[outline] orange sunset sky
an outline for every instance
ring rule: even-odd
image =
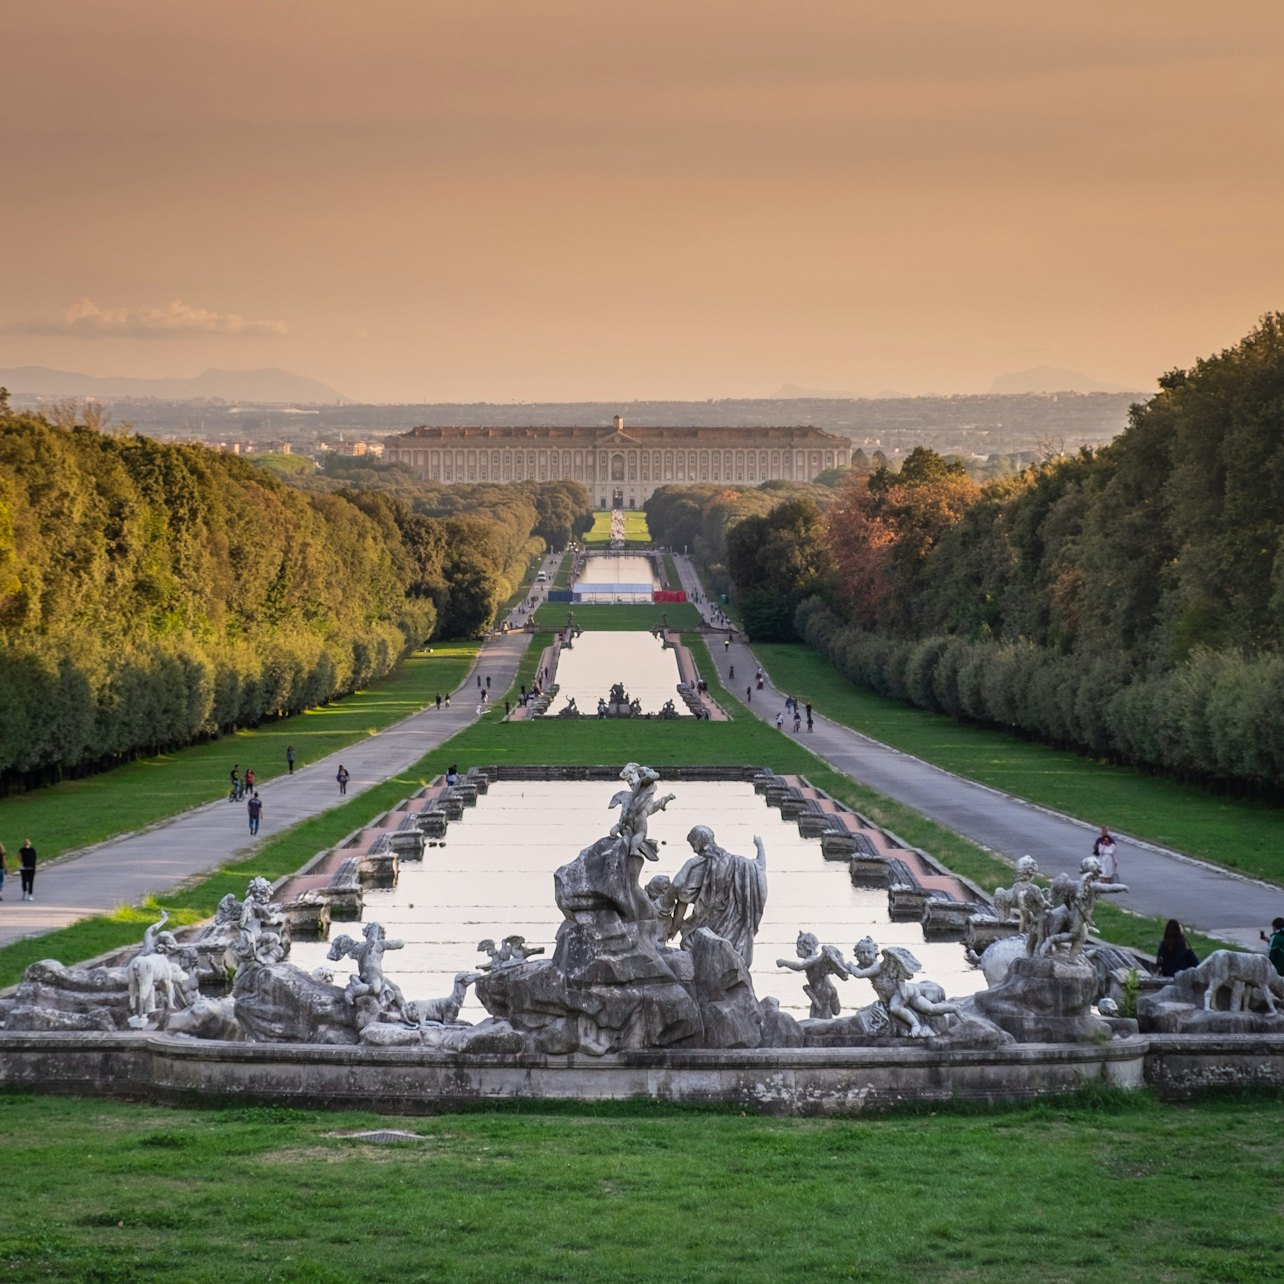
[[[768,397],[784,382],[859,394],[985,391],[1000,372],[1053,364],[1133,389],[1234,341],[1284,301],[1284,12],[1276,0],[903,3],[463,0],[250,0],[55,0],[0,8],[3,289],[0,293],[0,367],[37,364],[96,374],[181,377],[204,369],[282,366],[368,401]]]

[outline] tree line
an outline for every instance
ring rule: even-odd
[[[1284,786],[1284,425],[1284,314],[1274,313],[1232,348],[1161,377],[1158,395],[1132,408],[1127,429],[1106,447],[1048,460],[1019,474],[978,485],[959,464],[919,447],[893,472],[881,467],[847,476],[821,513],[799,514],[796,499],[737,520],[720,535],[727,569],[746,608],[768,585],[796,610],[744,615],[753,637],[802,636],[852,680],[928,709],[1004,728],[1097,756],[1278,799]]]
[[[384,676],[412,649],[436,637],[480,636],[545,543],[537,528],[551,503],[528,491],[504,488],[453,496],[437,516],[397,493],[360,487],[361,478],[337,479],[332,486],[304,490],[239,457],[137,436],[109,435],[95,427],[14,413],[0,394],[0,788],[27,787],[201,739],[323,703]]]

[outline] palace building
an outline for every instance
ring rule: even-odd
[[[728,483],[756,485],[769,480],[811,480],[827,469],[851,464],[851,439],[812,427],[625,427],[622,417],[616,415],[613,427],[418,427],[385,440],[384,461],[406,465],[424,479],[452,483],[573,480],[584,484],[595,506],[638,508],[656,489],[665,484]]]

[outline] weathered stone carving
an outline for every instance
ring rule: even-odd
[[[1001,920],[1016,920],[1019,932],[1031,940],[1031,935],[1049,907],[1051,902],[1044,890],[1033,881],[1041,873],[1033,857],[1026,855],[1016,861],[1016,881],[1012,888],[997,888],[993,900],[996,917]]]
[[[804,972],[809,980],[803,990],[810,1000],[810,1019],[825,1019],[837,1017],[841,1011],[839,996],[832,978],[848,980],[848,966],[840,951],[832,945],[821,946],[817,937],[812,933],[800,931],[796,943],[797,960],[777,959],[777,967]]]
[[[658,859],[657,846],[647,838],[648,818],[654,813],[665,809],[676,796],[670,793],[661,798],[656,797],[659,772],[636,763],[627,763],[619,777],[629,785],[628,789],[617,792],[610,801],[609,808],[621,807],[620,820],[610,830],[611,835],[623,837],[627,841],[629,856],[641,856],[653,861]]]
[[[170,940],[161,942],[156,951],[136,955],[126,966],[128,978],[131,1020],[146,1024],[148,1018],[159,1012],[166,1013],[191,1005],[199,993],[199,981],[196,973],[197,961],[195,951],[178,947],[169,933],[164,933]]]
[[[1002,980],[987,990],[979,992],[966,1005],[1023,1042],[1073,1042],[1109,1038],[1113,1029],[1091,1010],[1100,990],[1096,971],[1086,959],[1051,954],[1029,957],[1023,953],[1012,960]],[[999,942],[990,949],[997,949],[1006,942]]]
[[[704,926],[731,943],[747,966],[752,965],[753,941],[759,925],[767,894],[766,856],[761,837],[754,837],[757,856],[753,859],[733,855],[718,845],[710,828],[698,824],[688,833],[688,841],[694,853],[674,877],[661,905],[670,916],[667,938],[680,934],[685,948],[689,937]]]
[[[418,1024],[453,1024],[457,1022],[468,986],[477,980],[481,973],[473,971],[462,971],[455,974],[451,993],[443,998],[415,1002],[411,1006],[414,1015],[418,1017]]]
[[[1076,880],[1065,874],[1054,877],[1049,898],[1050,906],[1042,915],[1032,936],[1027,938],[1027,954],[1048,955],[1063,948],[1070,959],[1077,959],[1082,953],[1090,932],[1094,927],[1092,913],[1099,895],[1126,892],[1130,890],[1125,884],[1101,882],[1101,863],[1090,855],[1082,860],[1080,878]]]
[[[1143,1029],[1166,1033],[1269,1033],[1284,1030],[1284,1014],[1276,1004],[1284,1003],[1284,978],[1277,973],[1266,954],[1221,950],[1212,952],[1198,966],[1181,971],[1164,988],[1138,998],[1138,1017]]]
[[[891,1019],[890,1028],[893,1033],[904,1033],[916,1038],[931,1037],[945,1028],[943,1018],[959,1016],[959,1007],[947,1001],[942,987],[931,981],[913,982],[911,978],[923,967],[910,951],[901,947],[889,947],[880,951],[872,938],[865,937],[855,947],[856,964],[845,964],[849,975],[869,980]]]
[[[489,961],[480,965],[482,971],[491,971],[498,967],[513,966],[521,963],[531,957],[546,953],[543,946],[527,946],[524,936],[512,934],[503,938],[502,942],[498,947],[493,940],[488,938],[478,943],[477,950],[488,955]]]
[[[384,1019],[389,1013],[410,1025],[418,1024],[417,1018],[410,1012],[400,988],[383,974],[383,956],[386,951],[404,948],[404,941],[387,938],[382,925],[372,921],[363,928],[363,942],[343,935],[332,942],[326,957],[335,962],[347,957],[357,962],[358,974],[350,976],[345,992],[348,1001],[359,1009],[358,1025]],[[371,1005],[361,1000],[374,1000]]]

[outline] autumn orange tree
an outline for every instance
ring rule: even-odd
[[[981,488],[969,477],[961,464],[946,460],[930,449],[918,446],[895,474],[883,467],[866,476],[853,476],[825,516],[830,556],[838,574],[839,600],[854,620],[873,627],[907,628],[913,626],[913,603],[925,562],[945,532],[957,523],[980,496]]]

